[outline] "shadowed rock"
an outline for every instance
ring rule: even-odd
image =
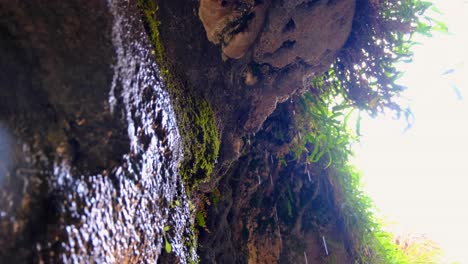
[[[151,53],[151,48],[136,6],[126,1],[20,1],[0,0],[0,159],[0,263],[155,263],[163,257],[165,240],[172,244],[172,260],[184,263],[195,260],[196,256],[184,242],[192,236],[187,198],[177,171],[181,152],[180,140],[173,110]],[[170,206],[177,198],[179,205]]]

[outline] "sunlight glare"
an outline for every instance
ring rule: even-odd
[[[411,129],[403,133],[405,126],[403,121],[394,121],[389,115],[374,119],[366,117],[361,122],[361,143],[355,149],[356,154],[355,163],[363,172],[366,192],[372,197],[382,214],[390,220],[399,223],[389,231],[400,233],[411,233],[426,234],[443,248],[449,260],[468,264],[468,175],[468,68],[466,64],[468,60],[468,29],[468,1],[464,0],[433,1],[443,14],[436,18],[447,24],[450,34],[435,33],[433,38],[421,38],[416,41],[424,43],[414,48],[415,57],[413,63],[402,66],[406,74],[400,82],[409,88],[404,94],[415,116],[415,121]]]

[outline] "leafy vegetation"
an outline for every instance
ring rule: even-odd
[[[348,120],[353,111],[346,105],[340,104],[330,107],[336,100],[331,94],[322,94],[319,96],[309,92],[299,99],[297,109],[298,115],[295,115],[295,121],[298,132],[297,143],[294,148],[295,156],[299,157],[304,151],[308,151],[308,147],[312,146],[307,162],[315,163],[322,160],[324,154],[327,159],[326,168],[333,164],[340,164],[344,163],[347,156],[351,155],[350,142],[357,138],[347,126]]]
[[[406,117],[410,116],[409,109],[402,107],[397,100],[404,87],[398,84],[397,80],[402,76],[402,72],[397,69],[396,65],[400,62],[410,62],[412,58],[411,48],[419,43],[412,41],[415,32],[429,37],[432,31],[447,31],[446,26],[441,22],[433,19],[425,15],[425,11],[432,6],[430,2],[419,0],[388,0],[382,1],[356,0],[356,12],[350,37],[344,47],[339,53],[331,68],[323,75],[316,78],[313,84],[314,93],[320,94],[325,90],[329,90],[336,95],[340,95],[346,104],[353,105],[374,115],[387,109],[393,111],[398,117],[403,113]]]
[[[436,264],[445,262],[442,258],[442,251],[440,247],[433,241],[422,235],[412,235],[408,234],[408,235],[396,237],[395,241],[401,251],[403,251],[408,257],[410,263],[415,263]]]
[[[358,0],[351,36],[334,63],[326,73],[313,79],[310,91],[296,102],[295,109],[298,113],[294,118],[296,134],[292,149],[297,159],[306,158],[308,163],[315,163],[326,171],[335,193],[335,208],[338,208],[340,219],[347,233],[358,263],[423,263],[430,263],[438,255],[433,252],[417,255],[408,251],[402,251],[396,244],[391,234],[385,232],[381,221],[374,216],[374,207],[370,198],[362,191],[360,172],[350,164],[349,158],[352,154],[351,144],[359,139],[359,119],[354,130],[349,127],[349,119],[353,111],[357,108],[374,115],[390,109],[398,118],[403,114],[408,118],[411,111],[402,107],[397,100],[404,87],[396,83],[402,74],[396,67],[397,62],[411,62],[411,47],[417,44],[411,40],[415,33],[429,35],[432,30],[446,31],[445,25],[424,15],[425,11],[432,5],[428,2],[417,0],[394,0],[380,1]]]
[[[340,220],[343,224],[359,263],[420,263],[419,261],[437,257],[436,252],[429,251],[416,256],[414,252],[401,250],[395,243],[392,235],[385,231],[382,222],[374,216],[375,209],[371,199],[362,191],[361,180],[361,175],[357,169],[350,164],[349,159],[352,154],[351,144],[357,140],[356,129],[352,130],[348,124],[353,109],[344,104],[343,100],[339,100],[331,94],[314,95],[307,92],[296,104],[297,113],[295,119],[296,129],[298,133],[292,149],[296,152],[295,156],[299,159],[306,159],[305,162],[312,162],[324,169],[334,190],[335,204]],[[420,262],[423,263],[432,263],[434,262]]]

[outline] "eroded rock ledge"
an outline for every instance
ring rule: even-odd
[[[303,92],[309,78],[326,70],[334,59],[336,53],[344,44],[350,32],[355,8],[355,0],[327,1],[255,1],[251,0],[225,1],[218,0],[186,1],[161,1],[159,15],[162,25],[160,29],[163,42],[168,51],[169,59],[178,69],[182,69],[190,83],[211,103],[215,111],[222,138],[222,160],[234,160],[238,158],[241,145],[239,141],[244,135],[257,132],[265,120],[275,109],[278,103],[284,102],[292,95]],[[235,59],[226,59],[223,53],[228,56]]]
[[[209,101],[214,111],[221,138],[221,149],[218,165],[210,181],[201,186],[201,191],[212,192],[210,196],[211,206],[207,210],[207,230],[200,228],[201,236],[199,252],[204,263],[303,263],[306,255],[310,263],[324,263],[326,257],[321,244],[322,236],[333,240],[334,257],[341,263],[352,263],[353,253],[347,247],[349,241],[337,216],[331,184],[324,176],[323,168],[294,161],[284,165],[277,157],[287,155],[290,144],[297,135],[291,135],[291,117],[294,105],[288,99],[305,91],[310,78],[327,70],[338,52],[345,43],[351,30],[355,8],[355,0],[271,1],[191,1],[176,0],[159,2],[160,35],[169,60],[194,87],[194,92]]]
[[[138,8],[132,1],[48,2],[33,1],[27,2],[0,0],[0,100],[0,145],[7,139],[11,160],[0,160],[0,262],[29,262],[39,260],[47,262],[120,262],[139,263],[144,261],[169,263],[194,261],[195,255],[188,200],[178,173],[180,146],[171,104],[154,58]],[[157,0],[161,39],[167,60],[195,97],[203,98],[213,110],[222,144],[217,166],[211,180],[199,186],[201,191],[222,191],[218,206],[208,208],[207,228],[212,233],[202,233],[200,252],[203,261],[223,263],[299,262],[305,252],[321,261],[315,227],[303,223],[315,217],[308,209],[319,212],[323,205],[333,203],[326,193],[315,196],[311,203],[301,204],[301,196],[313,194],[319,184],[328,184],[318,176],[305,184],[302,164],[293,163],[280,168],[279,160],[272,156],[292,140],[287,131],[291,110],[286,102],[292,95],[302,93],[309,77],[325,71],[351,31],[355,0],[314,0],[310,1],[250,0],[227,1]],[[338,223],[329,220],[329,228],[321,232],[338,240],[337,252],[345,252]],[[271,126],[279,126],[286,135],[282,141],[275,141]],[[291,217],[286,195],[290,201],[299,214]],[[172,255],[164,254],[166,241],[172,245]],[[303,178],[292,181],[294,175]]]

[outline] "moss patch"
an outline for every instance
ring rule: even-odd
[[[154,54],[160,68],[161,74],[171,95],[178,121],[179,129],[182,137],[184,150],[184,158],[181,164],[180,173],[190,193],[197,187],[199,183],[208,181],[213,171],[219,150],[219,137],[217,128],[215,124],[215,115],[208,101],[199,94],[196,94],[192,87],[183,76],[167,59],[158,28],[161,25],[157,18],[157,13],[158,9],[154,1],[138,0],[137,4],[142,14],[146,29],[150,37],[151,42],[154,48]]]

